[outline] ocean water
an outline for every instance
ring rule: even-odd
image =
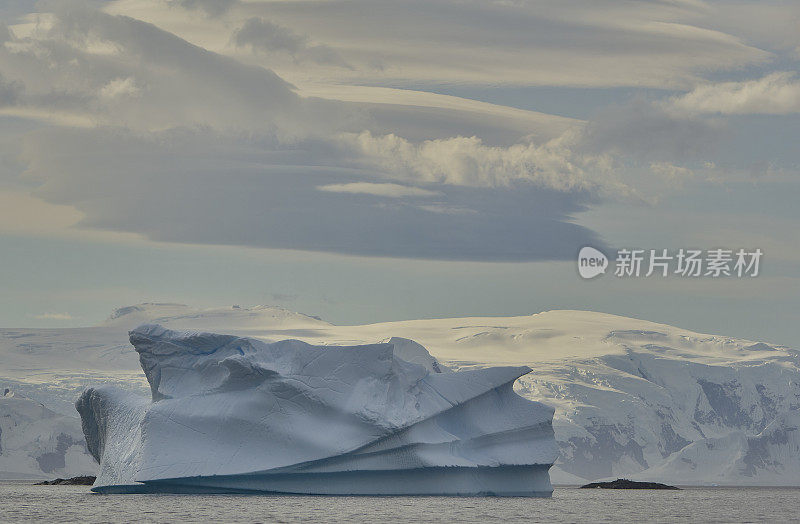
[[[690,488],[680,491],[623,490],[584,490],[576,488],[556,488],[552,498],[373,497],[284,496],[276,495],[96,495],[83,486],[34,486],[28,481],[0,481],[0,522],[32,521],[93,523],[98,522],[407,522],[581,522],[776,522],[800,521],[800,488]]]

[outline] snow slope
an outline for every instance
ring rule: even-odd
[[[293,339],[269,344],[255,339],[200,332],[175,332],[156,325],[143,325],[129,333],[152,391],[152,401],[112,387],[88,388],[76,403],[90,451],[100,463],[100,474],[92,490],[106,492],[176,491],[180,492],[237,490],[319,494],[551,495],[548,471],[558,453],[552,430],[552,408],[524,399],[512,391],[514,381],[531,370],[523,366],[490,368],[444,373],[419,345],[397,338],[391,343],[356,346],[313,346]],[[426,358],[424,363],[412,363],[400,358],[401,353]]]
[[[0,478],[25,478],[62,477],[80,474],[92,474],[96,469],[96,464],[87,450],[80,422],[73,417],[57,414],[38,403],[15,393],[5,387],[0,393]]]
[[[197,329],[226,332],[273,341],[294,338],[313,344],[358,345],[402,337],[420,344],[445,365],[456,370],[499,365],[528,365],[534,371],[515,382],[515,389],[524,396],[556,407],[554,427],[562,456],[550,473],[554,482],[572,483],[618,476],[685,484],[800,485],[800,436],[798,414],[800,407],[800,357],[795,349],[721,336],[700,334],[657,323],[586,311],[551,311],[528,316],[418,320],[355,326],[335,326],[311,317],[269,307],[197,310],[183,306],[140,305],[119,310],[103,327],[54,330],[0,329],[0,387],[8,385],[62,413],[74,413],[70,405],[84,386],[103,381],[141,392],[148,391],[125,331],[143,322],[157,322],[171,329]]]

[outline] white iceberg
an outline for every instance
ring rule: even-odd
[[[512,390],[515,379],[532,371],[527,367],[501,367],[451,372],[411,340],[393,338],[386,343],[356,346],[314,346],[294,339],[271,343],[250,338],[204,333],[171,331],[157,325],[144,325],[129,333],[152,391],[152,400],[110,387],[88,388],[76,403],[89,449],[101,466],[94,492],[210,492],[243,491],[312,494],[549,496],[552,492],[548,471],[558,454],[552,426],[553,408],[520,397]]]

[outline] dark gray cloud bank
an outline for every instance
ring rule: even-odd
[[[150,24],[85,8],[60,11],[53,25],[0,51],[4,103],[26,109],[39,108],[60,116],[67,124],[46,127],[24,136],[21,157],[26,166],[25,179],[35,187],[35,195],[52,203],[72,205],[85,214],[82,226],[143,234],[154,240],[326,251],[355,255],[489,261],[560,259],[571,257],[578,245],[600,242],[593,232],[570,222],[573,215],[595,200],[604,183],[593,182],[591,168],[604,160],[574,152],[570,143],[531,143],[519,134],[514,141],[460,137],[459,120],[450,114],[430,111],[441,127],[438,136],[416,141],[391,133],[413,127],[413,114],[425,110],[393,106],[339,102],[299,97],[292,86],[270,71],[204,50]],[[90,51],[99,42],[110,47],[107,53]]]
[[[248,142],[210,135],[203,131],[175,131],[146,139],[112,129],[72,130],[48,129],[29,135],[27,154],[36,159],[29,176],[43,175],[46,181],[35,193],[50,202],[75,205],[87,215],[82,224],[88,227],[140,233],[159,241],[234,245],[326,251],[356,255],[487,261],[553,260],[573,257],[577,245],[601,243],[593,232],[571,223],[569,218],[596,199],[589,191],[560,191],[522,182],[510,187],[491,188],[428,184],[428,194],[396,198],[372,194],[356,185],[355,192],[320,190],[337,184],[347,190],[355,180],[376,180],[360,169],[312,163],[327,146],[318,143],[296,144],[290,149],[273,149],[274,143],[254,140]],[[368,183],[368,188],[405,188],[411,187],[381,182]],[[327,147],[328,159],[343,152]],[[95,149],[91,156],[78,153]]]
[[[494,115],[390,102],[346,102],[301,96],[294,86],[269,69],[204,49],[152,24],[80,6],[53,4],[54,12],[23,36],[0,26],[0,103],[14,115],[46,116],[39,130],[18,137],[25,183],[47,202],[74,206],[86,215],[81,226],[144,234],[152,240],[325,251],[355,255],[482,261],[570,260],[582,245],[604,246],[598,234],[573,222],[577,214],[607,198],[643,201],[639,188],[623,176],[631,163],[648,166],[656,177],[666,174],[666,183],[689,170],[671,163],[679,158],[703,159],[723,129],[715,114],[707,117],[710,95],[705,92],[664,102],[637,100],[601,114],[587,126],[577,121],[547,127]],[[349,57],[309,36],[263,17],[247,13],[230,38],[233,48],[264,54],[286,53],[296,60],[351,68]],[[182,0],[171,4],[174,9],[201,10],[212,19],[230,17],[239,4]],[[581,46],[601,37],[612,53],[627,49],[626,36],[606,26],[586,34]],[[679,52],[666,29],[649,44]],[[762,59],[761,53],[735,41],[730,47],[750,60]],[[472,4],[463,23],[475,24],[485,9]],[[492,13],[517,32],[512,12]],[[713,34],[711,50],[719,53],[729,42]],[[791,77],[778,86],[792,96]],[[576,24],[561,21],[552,27],[569,26],[573,32]],[[727,92],[738,95],[737,86],[726,86]],[[780,107],[794,107],[790,99]]]

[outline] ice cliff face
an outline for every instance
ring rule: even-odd
[[[228,335],[178,332],[147,324],[129,333],[152,392],[152,400],[109,387],[87,389],[76,403],[89,449],[101,466],[94,490],[103,492],[248,490],[293,493],[348,494],[434,494],[471,495],[484,494],[546,496],[551,493],[548,470],[558,454],[552,427],[553,409],[521,397],[512,391],[515,380],[531,370],[520,366],[449,372],[412,340],[393,338],[386,343],[357,346],[313,346],[294,339],[271,343]]]
[[[3,388],[0,392],[0,478],[34,478],[66,476],[66,473],[93,474],[96,468],[87,450],[79,422],[74,418],[56,414],[39,403],[15,393],[8,388]]]

